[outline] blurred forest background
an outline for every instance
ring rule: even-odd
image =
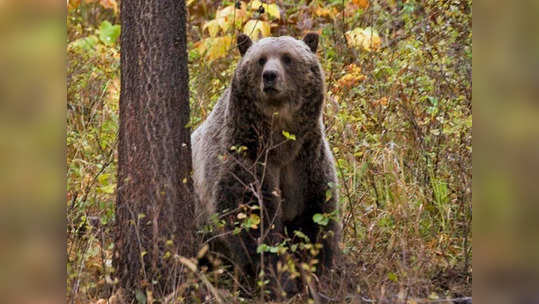
[[[343,211],[344,236],[341,248],[344,254],[343,279],[326,293],[341,303],[359,303],[373,301],[379,303],[418,303],[471,296],[472,218],[472,78],[472,0],[431,1],[364,0],[308,1],[188,1],[188,53],[189,59],[191,122],[193,129],[206,117],[229,82],[239,56],[234,43],[236,34],[243,32],[254,38],[287,35],[301,38],[306,31],[315,31],[322,35],[318,55],[326,75],[327,93],[324,115],[328,138],[337,162],[340,201]],[[67,29],[67,258],[67,298],[70,303],[101,303],[110,296],[115,284],[111,262],[117,162],[118,104],[120,85],[119,0],[68,0]],[[151,303],[149,294],[141,294],[136,298],[141,303]]]

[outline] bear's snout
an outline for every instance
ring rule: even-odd
[[[261,83],[263,92],[271,96],[275,95],[282,91],[280,85],[283,80],[283,72],[279,62],[276,58],[272,58],[266,62],[263,69],[261,77],[262,79]]]
[[[265,87],[266,86],[272,86],[277,78],[278,74],[277,75],[277,71],[271,70],[267,70],[263,72],[263,78]]]

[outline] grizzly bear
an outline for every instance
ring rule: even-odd
[[[247,35],[238,35],[237,46],[242,57],[237,66],[230,86],[220,98],[207,118],[192,134],[193,165],[194,169],[193,177],[197,200],[197,214],[203,223],[216,216],[225,222],[225,232],[216,233],[212,240],[220,240],[214,248],[246,274],[255,275],[267,266],[259,264],[260,244],[276,245],[295,231],[299,231],[313,241],[323,245],[317,257],[320,262],[318,268],[328,268],[332,266],[340,235],[340,222],[337,208],[336,175],[333,156],[325,136],[322,114],[325,92],[324,75],[316,54],[319,39],[318,34],[308,33],[302,41],[288,36],[265,38],[253,43]],[[245,210],[257,212],[260,224],[251,228],[232,231],[245,216]],[[266,253],[265,264],[275,264],[278,258],[276,254]],[[316,214],[328,216],[329,220],[323,223],[313,221]]]

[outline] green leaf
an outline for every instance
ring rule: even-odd
[[[137,289],[135,293],[135,297],[138,303],[141,304],[146,304],[147,302],[146,296],[145,295],[141,290]]]
[[[98,30],[98,34],[99,38],[103,43],[107,45],[111,45],[115,43],[120,35],[121,31],[121,29],[120,25],[113,25],[108,21],[103,21],[100,25]]]
[[[333,196],[333,194],[332,189],[327,189],[325,193],[326,199],[325,201],[328,202]]]
[[[253,213],[248,216],[250,217],[245,218],[242,224],[242,227],[247,228],[253,229],[257,229],[259,224],[260,224],[260,217],[256,214]]]
[[[318,224],[324,226],[326,226],[329,222],[329,217],[325,216],[325,215],[318,213],[313,215],[313,221]]]
[[[259,253],[265,252],[269,251],[269,246],[265,244],[261,244],[257,247],[256,252]]]
[[[398,282],[398,278],[396,274],[391,272],[390,273],[389,272],[387,276],[388,278],[388,279],[394,282]]]
[[[294,235],[299,237],[303,239],[308,242],[310,241],[309,237],[307,236],[302,232],[297,230],[295,230],[294,233]]]
[[[105,193],[109,194],[113,194],[115,192],[116,184],[112,183],[107,185],[106,185],[99,188],[99,191]]]
[[[94,48],[98,42],[98,38],[94,35],[92,35],[87,37],[78,39],[68,44],[70,48],[78,49],[82,49],[88,51]]]
[[[285,138],[289,140],[294,140],[295,142],[296,138],[295,135],[283,130],[282,133]]]
[[[257,248],[256,252],[259,253],[265,252],[276,253],[279,251],[279,246],[271,246],[264,244],[260,244]]]

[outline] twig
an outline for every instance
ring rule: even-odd
[[[185,266],[197,276],[199,277],[213,295],[218,303],[222,304],[223,303],[224,303],[217,289],[211,284],[207,278],[203,273],[198,271],[196,265],[188,259],[182,256],[178,256],[177,258],[181,264],[182,263]]]

